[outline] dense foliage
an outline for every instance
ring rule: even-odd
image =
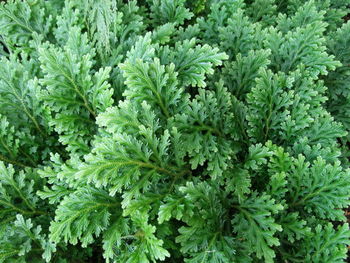
[[[350,25],[343,18],[348,12],[349,0],[196,0],[155,0],[133,1],[111,0],[10,0],[0,6],[0,262],[115,262],[126,263],[175,262],[199,263],[300,262],[329,263],[344,262],[350,240],[350,232],[343,210],[350,205],[349,135],[350,125]]]

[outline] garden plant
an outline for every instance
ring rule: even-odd
[[[280,262],[331,263],[345,262],[350,241],[350,230],[344,210],[350,206],[350,25],[346,17],[350,9],[350,0],[118,0],[9,0],[0,3],[0,263],[78,263],[82,262],[151,263],[157,262],[220,263]]]

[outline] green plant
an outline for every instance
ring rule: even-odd
[[[0,262],[117,262],[136,263],[159,262],[218,263],[241,262],[344,262],[350,242],[350,233],[343,210],[350,205],[350,173],[347,155],[349,103],[348,84],[349,24],[342,21],[350,1],[249,0],[171,1],[74,0],[68,1],[12,0],[0,5]]]

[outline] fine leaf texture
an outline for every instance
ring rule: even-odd
[[[350,201],[350,163],[349,138],[350,120],[349,65],[350,45],[349,0],[129,0],[9,0],[0,2],[0,263],[66,263],[70,262],[173,263],[233,263],[276,262],[337,263],[346,262],[350,240],[348,220]]]

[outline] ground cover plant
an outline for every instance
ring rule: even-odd
[[[199,0],[195,1],[169,0],[124,1],[118,0],[27,0],[8,0],[0,5],[0,262],[117,262],[128,263],[173,262],[202,263],[296,262],[333,263],[345,261],[350,238],[350,232],[343,210],[350,206],[349,136],[350,124],[350,24],[343,19],[349,12],[349,0],[304,1],[298,0]]]

